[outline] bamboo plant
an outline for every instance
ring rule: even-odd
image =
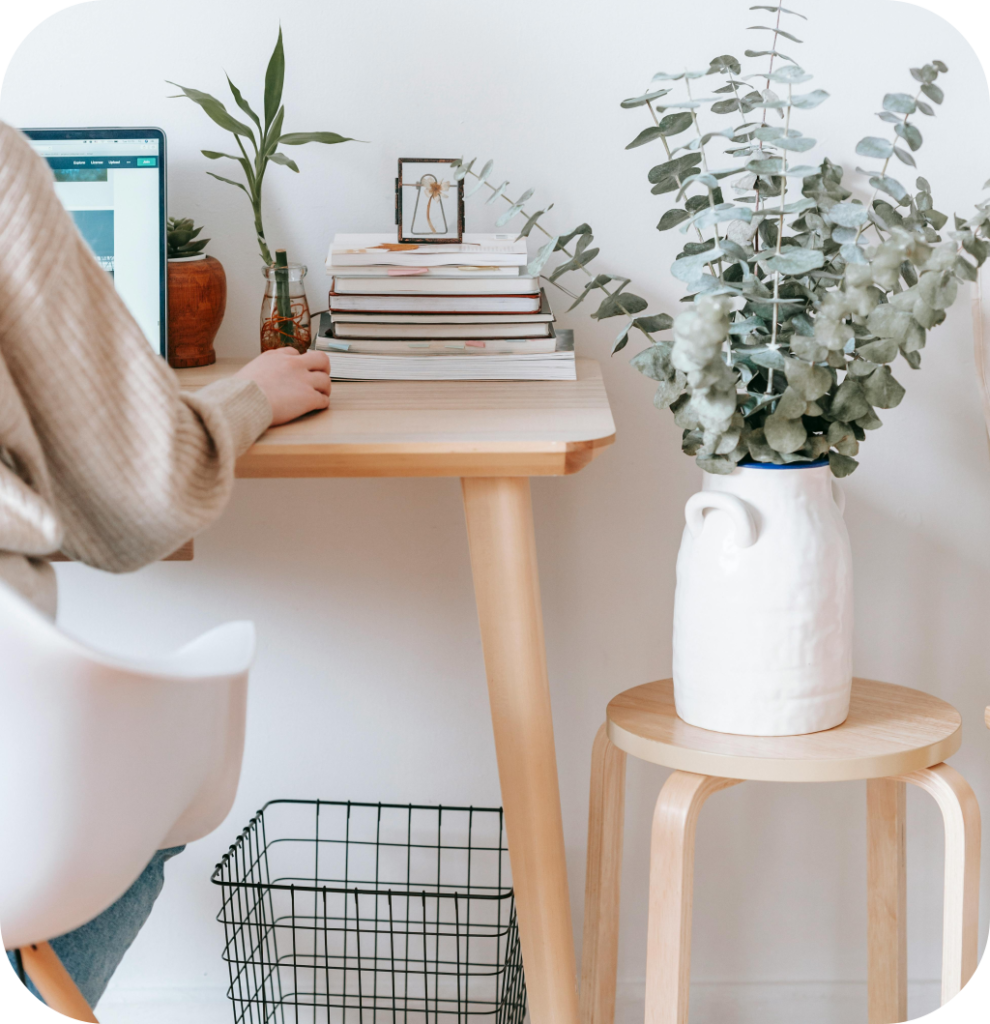
[[[335,144],[354,140],[329,131],[283,133],[285,110],[282,100],[285,66],[282,31],[280,27],[277,41],[266,70],[263,101],[264,123],[234,83],[226,76],[230,91],[237,106],[251,121],[254,127],[234,117],[219,100],[210,94],[169,82],[181,89],[181,94],[170,98],[187,98],[198,104],[213,121],[232,135],[240,155],[204,149],[202,154],[210,160],[230,159],[239,164],[243,172],[244,183],[208,171],[209,176],[243,190],[251,204],[260,254],[266,267],[276,265],[266,239],[262,218],[262,189],[269,163],[280,164],[299,174],[298,165],[283,152],[279,151],[279,146],[297,146],[309,143]],[[295,344],[287,274],[276,274],[278,312],[285,344]]]

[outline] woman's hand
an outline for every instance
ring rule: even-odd
[[[271,404],[273,413],[272,426],[291,421],[309,412],[328,408],[331,388],[329,357],[325,353],[311,350],[301,354],[293,347],[284,347],[263,353],[243,367],[235,376],[253,380],[259,385]]]

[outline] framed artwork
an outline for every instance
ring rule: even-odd
[[[399,243],[429,244],[461,243],[463,235],[464,213],[463,180],[455,180],[455,158],[399,158],[398,163],[398,177],[396,181],[396,219]]]

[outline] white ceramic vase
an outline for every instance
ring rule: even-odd
[[[678,557],[674,613],[673,668],[676,711],[689,724],[717,732],[764,736],[805,734],[832,728],[847,718],[851,688],[853,609],[851,550],[842,512],[845,500],[826,463],[799,463],[781,467],[751,463],[727,475],[704,474],[703,490],[690,498],[685,509],[686,524]]]

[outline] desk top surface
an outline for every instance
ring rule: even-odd
[[[577,359],[577,381],[476,382],[334,381],[329,409],[269,430],[237,463],[237,477],[512,476],[564,475],[577,472],[614,440],[615,429],[599,365],[592,359]],[[247,360],[221,359],[211,366],[176,370],[184,390],[195,390],[235,373]]]

